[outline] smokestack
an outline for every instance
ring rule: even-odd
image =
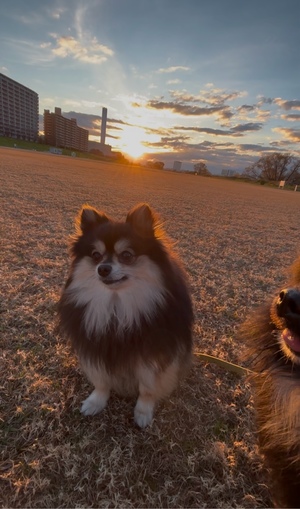
[[[102,110],[102,114],[101,129],[101,133],[100,142],[101,144],[105,144],[106,131],[107,113],[107,108],[103,107]]]

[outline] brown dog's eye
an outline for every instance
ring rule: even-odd
[[[93,251],[91,256],[92,256],[93,261],[96,263],[100,263],[102,261],[103,257],[103,255],[102,255],[97,251]]]
[[[118,258],[120,262],[121,263],[128,264],[128,265],[134,262],[136,257],[135,256],[132,252],[128,251],[123,251],[123,252],[119,254]]]

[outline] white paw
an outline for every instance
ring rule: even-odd
[[[149,425],[152,421],[153,417],[153,405],[151,404],[138,401],[135,408],[134,413],[134,418],[135,422],[140,428],[144,428]]]
[[[104,394],[94,390],[89,396],[87,399],[83,401],[81,408],[81,413],[85,415],[86,416],[90,415],[94,415],[101,412],[105,407],[107,403],[108,398],[107,394]]]

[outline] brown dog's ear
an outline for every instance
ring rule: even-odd
[[[290,286],[300,285],[300,255],[292,265],[290,269]]]
[[[84,205],[77,219],[76,224],[77,228],[83,233],[85,233],[90,230],[98,224],[104,223],[109,221],[109,218],[102,212],[96,210],[88,205]]]
[[[143,203],[135,206],[127,215],[126,222],[130,224],[136,231],[140,235],[144,237],[151,237],[156,236],[157,231],[159,227],[159,218],[157,214],[151,208],[147,203]]]

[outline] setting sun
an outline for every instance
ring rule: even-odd
[[[145,147],[143,144],[145,137],[145,133],[143,129],[138,127],[126,127],[122,134],[120,146],[121,150],[131,157],[134,158],[138,158],[142,156],[145,151]]]

